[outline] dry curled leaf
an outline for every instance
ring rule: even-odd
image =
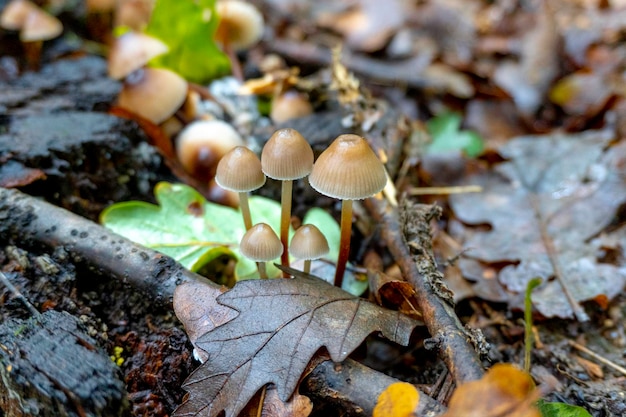
[[[541,417],[540,413],[534,405],[539,396],[531,377],[511,364],[496,364],[479,380],[466,383],[459,386],[452,395],[447,412],[440,417]]]
[[[175,411],[174,416],[217,416],[223,409],[228,417],[236,416],[260,388],[269,383],[274,384],[281,400],[288,401],[309,361],[318,350],[325,346],[333,361],[341,362],[370,334],[378,331],[396,343],[407,344],[415,322],[402,314],[383,309],[315,278],[240,281],[234,288],[218,297],[218,302],[239,312],[237,317],[199,337],[196,343],[209,357],[182,385],[189,393],[185,402]]]

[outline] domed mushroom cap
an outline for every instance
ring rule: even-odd
[[[29,13],[39,8],[35,4],[28,0],[13,0],[6,5],[0,16],[0,27],[9,30],[21,30]]]
[[[158,68],[145,68],[135,72],[125,80],[123,87],[118,98],[118,106],[133,112],[157,124],[162,122],[174,114],[184,101],[187,93],[187,82],[177,74],[169,70]]]
[[[46,41],[58,37],[63,32],[63,26],[60,20],[39,8],[35,8],[27,14],[26,18],[20,32],[20,41],[27,42]]]
[[[229,124],[220,120],[203,120],[192,122],[181,131],[177,139],[176,146],[176,151],[177,157],[185,171],[199,179],[207,181],[214,177],[218,163],[226,153],[237,146],[244,146],[244,141],[234,128]]]
[[[385,186],[387,179],[384,166],[364,139],[358,135],[350,134],[345,134],[339,136],[318,158],[309,177],[309,183],[316,190],[322,194],[335,198],[345,200],[354,200],[367,198],[381,191]]]
[[[236,0],[221,0],[216,3],[216,11],[219,17],[220,21],[215,35],[215,39],[223,44],[226,43],[236,50],[244,49],[249,47],[259,41],[262,35],[264,24],[263,17],[259,10],[253,5],[244,1]]]
[[[256,262],[266,262],[280,257],[283,251],[283,246],[278,237],[269,225],[264,223],[260,223],[253,226],[243,237],[240,244],[240,250],[243,255]]]
[[[290,247],[290,252],[295,258],[307,260],[319,259],[329,253],[329,246],[326,238],[316,226],[310,224],[306,224],[297,229],[291,240]]]
[[[259,188],[265,184],[266,178],[261,168],[261,163],[257,156],[250,150],[243,146],[237,146],[227,153],[219,162],[216,171],[215,180],[218,185],[225,189],[238,192],[247,192],[255,190]]]
[[[130,31],[116,38],[110,51],[108,59],[108,73],[111,78],[120,79],[125,77],[134,71],[139,69],[144,66],[153,58],[169,51],[168,45],[153,37],[142,33]]]
[[[263,148],[261,155],[261,162],[263,171],[268,177],[279,180],[293,180],[301,178],[309,174],[313,166],[314,156],[311,146],[297,130],[289,128],[284,128],[278,130],[272,135]]]

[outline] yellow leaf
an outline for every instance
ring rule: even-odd
[[[373,417],[410,417],[415,416],[414,412],[419,403],[419,391],[411,384],[403,382],[390,384],[380,395],[373,411]]]

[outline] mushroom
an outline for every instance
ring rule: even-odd
[[[303,117],[309,115],[314,111],[311,104],[305,95],[294,90],[289,90],[277,96],[272,100],[271,107],[270,118],[275,124],[279,124],[295,118]]]
[[[125,80],[118,98],[118,105],[156,124],[161,123],[174,114],[184,101],[187,93],[187,82],[177,74],[169,70],[158,68],[144,68],[130,74]]]
[[[243,255],[257,263],[257,266],[261,279],[268,279],[265,263],[279,257],[283,251],[283,246],[282,244],[270,226],[264,223],[260,223],[255,225],[246,232],[241,241],[239,249]]]
[[[168,52],[169,48],[166,44],[154,37],[141,33],[129,31],[115,39],[110,51],[108,58],[108,73],[111,78],[117,79],[121,79],[144,66],[153,58]]]
[[[304,260],[303,272],[308,274],[310,272],[311,262],[324,256],[329,253],[329,246],[326,238],[317,227],[311,224],[306,224],[297,229],[291,240],[290,249],[292,255],[296,258]]]
[[[215,10],[219,17],[219,21],[214,38],[221,44],[224,51],[229,57],[234,75],[242,81],[243,75],[235,51],[246,49],[259,41],[262,35],[264,26],[263,16],[257,8],[253,5],[244,1],[238,0],[221,0],[216,2]]]
[[[33,3],[27,0],[13,0],[7,6],[0,17],[0,27],[10,30],[20,30],[20,39],[24,46],[28,66],[34,69],[38,69],[43,41],[49,40],[57,37],[63,32],[63,25],[58,19],[37,6]]]
[[[208,183],[215,175],[217,165],[224,155],[235,147],[244,145],[243,139],[231,125],[223,121],[214,119],[210,120],[195,121],[186,126],[179,134],[176,144],[176,151],[177,157],[185,171],[198,180]]]
[[[385,186],[387,178],[384,166],[364,139],[358,135],[350,134],[344,134],[336,138],[333,142],[319,157],[315,163],[309,178],[310,185],[321,194],[342,200],[340,249],[334,281],[336,286],[341,287],[349,254],[352,223],[352,200],[365,199],[381,191]]]
[[[118,0],[115,12],[114,21],[114,27],[127,27],[135,31],[140,32],[145,29],[150,19],[155,2],[155,0]]]
[[[264,185],[266,178],[261,168],[261,163],[257,156],[250,150],[243,146],[237,146],[230,151],[219,161],[215,176],[216,183],[222,188],[239,193],[240,206],[246,230],[251,230],[252,224],[248,199],[248,192],[255,190]]]
[[[281,219],[280,236],[282,244],[286,248],[281,259],[281,264],[289,267],[288,249],[288,237],[291,214],[293,180],[302,178],[309,174],[313,166],[314,156],[311,146],[297,130],[289,128],[284,128],[276,131],[270,138],[264,146],[261,155],[261,163],[264,174],[270,178],[282,181],[281,200]]]

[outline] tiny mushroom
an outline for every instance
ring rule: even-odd
[[[221,120],[201,120],[190,123],[180,132],[176,142],[176,152],[178,160],[187,173],[199,180],[208,183],[215,175],[217,165],[226,153],[237,146],[243,146],[244,142],[238,132],[229,124]]]
[[[268,279],[265,263],[279,257],[283,251],[283,246],[275,233],[270,226],[264,223],[260,223],[255,225],[246,232],[241,241],[239,249],[244,256],[256,262],[261,279]]]
[[[352,200],[365,199],[381,191],[387,182],[387,176],[384,166],[364,139],[358,135],[350,134],[344,134],[336,138],[333,142],[318,158],[309,177],[309,183],[316,190],[322,194],[342,200],[340,249],[335,276],[335,285],[341,287],[349,254],[352,223]]]
[[[329,246],[327,240],[320,230],[315,226],[311,224],[306,224],[297,229],[291,240],[290,249],[291,253],[295,258],[304,260],[304,265],[303,272],[308,273],[310,272],[311,262],[324,256],[329,253]]]
[[[118,98],[118,105],[156,124],[161,123],[174,114],[184,101],[187,93],[187,82],[177,74],[169,70],[158,68],[144,68],[130,74],[125,80]]]
[[[298,118],[310,115],[313,111],[313,107],[308,99],[305,95],[294,90],[289,90],[273,98],[271,105],[270,118],[275,124],[279,124],[295,118]]]
[[[108,73],[111,78],[117,79],[121,79],[146,65],[151,59],[168,52],[169,49],[167,45],[158,39],[143,33],[129,31],[118,37],[114,41],[108,57]]]
[[[238,0],[221,0],[216,2],[216,13],[219,17],[219,23],[214,38],[217,42],[221,44],[223,50],[228,56],[230,60],[233,74],[239,80],[243,81],[243,75],[241,67],[236,55],[236,51],[242,50],[248,48],[260,40],[263,32],[264,24],[263,17],[259,10],[253,5],[244,1]]]
[[[313,166],[314,156],[311,146],[297,130],[289,128],[284,128],[276,131],[270,138],[264,146],[261,155],[262,169],[265,175],[273,179],[282,181],[281,200],[281,217],[280,238],[285,250],[281,259],[282,265],[289,266],[289,261],[287,247],[291,213],[293,180],[302,178],[309,174]]]
[[[9,30],[19,30],[20,41],[23,43],[29,67],[34,69],[38,69],[43,41],[49,40],[58,37],[63,31],[63,25],[58,19],[28,0],[12,0],[5,8],[0,16],[0,27]]]
[[[240,206],[246,230],[250,230],[252,226],[252,222],[248,200],[248,192],[258,189],[264,185],[266,178],[261,168],[261,162],[254,152],[243,146],[237,146],[227,153],[219,162],[216,170],[215,179],[216,183],[222,188],[239,193]]]
[[[260,12],[254,5],[244,1],[238,0],[221,0],[216,2],[216,11],[220,19],[215,36],[216,41],[220,42],[224,46],[229,46],[236,50],[240,50],[248,48],[260,40],[264,26],[263,16]]]

